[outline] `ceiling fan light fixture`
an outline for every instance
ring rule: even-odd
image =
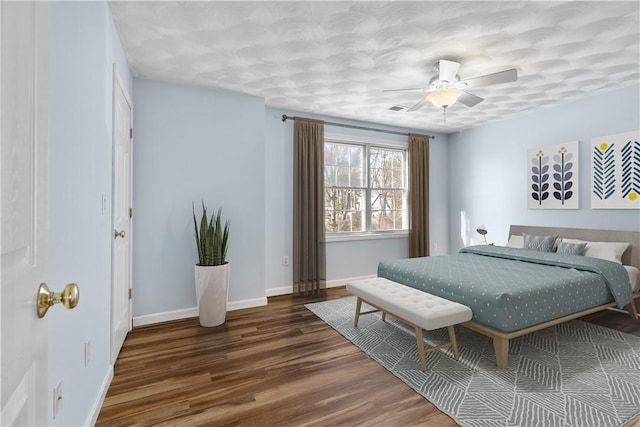
[[[427,96],[427,100],[431,102],[436,107],[445,109],[455,103],[461,95],[462,95],[463,91],[456,89],[448,89],[446,90],[436,91],[431,93]]]

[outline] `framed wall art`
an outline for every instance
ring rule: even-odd
[[[579,141],[565,143],[529,149],[527,153],[528,193],[527,197],[528,209],[579,209]]]
[[[630,132],[593,138],[591,142],[591,180],[590,189],[592,209],[640,209],[640,144],[639,140],[640,130]]]

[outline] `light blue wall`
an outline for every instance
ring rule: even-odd
[[[290,287],[292,283],[292,266],[282,266],[282,256],[292,256],[292,187],[293,121],[281,122],[282,114],[320,119],[327,121],[379,128],[404,132],[428,133],[437,136],[430,143],[430,166],[431,170],[430,189],[430,219],[432,255],[448,253],[447,176],[447,161],[448,149],[446,136],[423,131],[406,129],[303,113],[267,108],[266,112],[265,195],[266,193],[265,228],[267,230],[265,267],[266,281],[266,289]],[[408,256],[408,240],[404,239],[367,240],[363,241],[332,242],[327,245],[327,277],[328,281],[375,274],[378,262],[383,259],[402,258]],[[334,134],[389,141],[406,142],[408,137],[377,132],[352,129],[327,125],[324,134]]]
[[[640,129],[640,86],[633,86],[611,92],[584,98],[579,100],[455,134],[450,135],[449,180],[450,248],[453,253],[464,245],[480,241],[481,237],[474,231],[478,225],[483,224],[489,229],[488,240],[501,245],[507,241],[509,224],[544,225],[589,228],[640,230],[640,210],[590,210],[589,184],[590,180],[590,138]],[[580,140],[580,210],[531,210],[527,208],[527,167],[526,155],[529,148],[567,142]]]
[[[131,93],[131,75],[107,5],[103,2],[51,2],[50,8],[50,288],[59,291],[69,282],[78,283],[80,290],[79,306],[69,311],[55,307],[46,315],[50,322],[51,339],[49,346],[49,409],[50,425],[85,425],[98,407],[101,389],[111,373],[110,356],[111,215],[112,157],[112,63],[116,61],[123,81]],[[52,419],[52,387],[63,380],[63,402],[61,411],[56,419]],[[84,343],[91,340],[91,363],[84,367]],[[103,195],[107,198],[104,213],[102,206]]]
[[[291,266],[282,267],[282,256],[292,256],[292,122],[283,123],[280,119],[282,113],[295,116],[295,112],[265,108],[263,99],[245,95],[134,78],[134,267],[133,272],[134,316],[155,314],[196,307],[196,301],[193,283],[193,266],[196,260],[190,202],[204,199],[211,210],[222,205],[225,216],[231,220],[231,246],[229,250],[231,278],[229,299],[231,303],[263,298],[267,289],[292,286]],[[379,259],[407,257],[407,239],[389,239],[357,242],[336,242],[328,245],[328,280],[375,274]],[[447,253],[448,231],[446,181],[447,137],[437,134],[431,145],[432,189],[432,241],[437,243],[436,253]],[[405,141],[407,136],[394,136],[327,126],[326,132]],[[353,124],[358,122],[337,120]]]
[[[134,163],[133,186],[134,231],[133,240],[133,315],[139,316],[195,307],[194,265],[198,262],[194,236],[192,201],[199,213],[203,199],[210,212],[222,207],[223,217],[230,220],[230,245],[228,253],[230,272],[229,302],[264,297],[265,234],[264,229],[265,205],[264,182],[264,100],[260,98],[228,92],[189,87],[134,78]]]

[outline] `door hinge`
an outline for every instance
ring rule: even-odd
[[[133,214],[133,212],[132,208],[129,208],[129,218],[132,218]]]
[[[129,299],[132,299],[132,288],[129,288],[128,292],[129,294]]]
[[[131,126],[130,131],[130,139],[133,139],[133,129]]]

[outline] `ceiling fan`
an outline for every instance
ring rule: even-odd
[[[517,79],[517,72],[516,68],[481,76],[461,81],[457,73],[461,63],[453,61],[442,59],[434,66],[439,75],[432,78],[427,88],[399,89],[384,90],[383,92],[427,92],[428,95],[412,106],[407,109],[407,112],[416,111],[423,107],[427,102],[431,102],[435,106],[445,110],[457,101],[469,107],[471,107],[483,101],[483,98],[464,91],[468,88],[485,86],[516,81]]]

